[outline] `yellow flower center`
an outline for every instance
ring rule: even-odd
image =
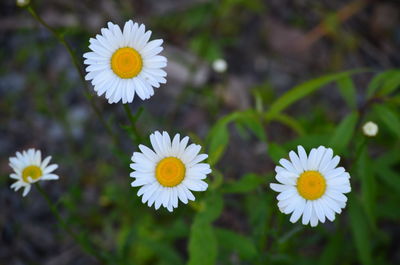
[[[157,164],[156,169],[156,178],[161,185],[167,187],[172,187],[176,186],[182,182],[185,176],[186,169],[184,164],[183,164],[181,160],[175,157],[168,157],[163,159]]]
[[[324,194],[326,189],[326,185],[325,178],[317,171],[304,171],[300,176],[297,181],[297,189],[300,195],[304,198],[308,200],[315,200],[319,198]]]
[[[22,173],[22,178],[24,182],[29,183],[32,181],[36,180],[42,176],[43,175],[42,172],[41,168],[35,165],[32,165],[25,168]]]
[[[124,47],[116,50],[112,56],[111,61],[111,67],[114,73],[121,78],[126,79],[132,78],[138,75],[142,69],[143,63],[141,55],[134,49],[130,47]]]

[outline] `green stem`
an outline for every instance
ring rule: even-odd
[[[138,117],[136,117],[133,115],[131,110],[128,104],[123,104],[123,107],[128,117],[129,121],[130,122],[132,131],[134,135],[136,145],[137,143],[138,145],[141,141],[142,143],[142,138],[139,132],[136,127],[136,121]]]
[[[100,121],[106,129],[116,143],[118,142],[118,138],[113,131],[111,127],[105,120],[101,113],[100,108],[96,105],[92,95],[89,91],[88,83],[85,79],[84,74],[82,71],[80,63],[77,57],[72,48],[69,44],[65,39],[63,35],[58,32],[44,21],[36,12],[31,5],[26,8],[32,16],[41,24],[50,31],[59,42],[65,47],[68,52],[77,71],[83,84],[85,89],[84,93],[86,98],[89,102],[93,110],[98,117]]]
[[[100,255],[98,251],[86,240],[86,238],[78,235],[73,231],[63,219],[60,214],[55,204],[53,204],[49,196],[43,188],[37,183],[35,183],[35,185],[37,189],[42,196],[46,201],[51,211],[55,217],[62,228],[73,238],[76,243],[82,247],[85,251],[93,256],[102,264],[106,264],[105,258]]]

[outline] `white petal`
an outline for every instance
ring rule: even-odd
[[[303,213],[305,208],[306,202],[306,200],[305,199],[300,197],[300,199],[297,204],[290,218],[290,222],[294,223],[298,221]]]
[[[312,212],[310,220],[310,223],[311,227],[314,227],[318,225],[318,218],[314,207],[312,207]]]
[[[310,221],[312,213],[312,206],[311,201],[306,201],[306,202],[303,215],[302,218],[302,223],[303,225],[307,225]]]
[[[53,164],[48,166],[43,170],[43,174],[48,174],[52,172],[58,168],[58,165],[57,164]]]
[[[31,185],[26,185],[24,188],[24,190],[22,196],[25,197],[29,192],[31,188]]]
[[[321,204],[320,205],[320,200],[322,199],[317,200],[313,201],[313,205],[317,216],[320,222],[323,223],[325,222],[325,214]]]
[[[292,186],[279,184],[273,183],[271,183],[270,186],[271,189],[277,192],[281,192],[285,191],[291,187]]]
[[[155,152],[154,154],[154,151],[149,148],[148,147],[143,145],[139,145],[139,148],[142,153],[151,161],[153,161],[157,162],[159,158]]]
[[[328,179],[336,177],[344,173],[345,171],[346,170],[342,167],[339,167],[325,173],[325,178]]]
[[[308,170],[308,164],[307,166],[308,160],[307,155],[303,147],[299,145],[298,147],[298,151],[299,157],[302,167],[304,171]]]
[[[189,189],[195,191],[205,191],[207,189],[208,185],[207,183],[201,180],[190,179],[186,178],[182,183]]]
[[[48,174],[44,175],[42,178],[41,176],[41,180],[58,180],[59,178],[59,176],[54,174]]]
[[[330,148],[328,148],[323,156],[321,160],[321,162],[319,166],[319,171],[321,171],[321,172],[328,166],[330,161],[332,160],[333,154],[333,150]]]
[[[290,187],[290,188],[280,193],[277,197],[278,200],[284,200],[289,198],[292,197],[292,196],[297,194],[297,191],[295,187]]]
[[[197,155],[200,151],[201,150],[201,146],[200,145],[192,144],[190,145],[189,145],[181,156],[182,161],[186,164],[190,163]]]
[[[299,174],[302,172],[298,170],[293,166],[293,164],[291,162],[286,159],[283,159],[283,158],[279,160],[279,163],[289,172]]]
[[[302,167],[302,165],[299,158],[295,152],[294,151],[290,151],[289,156],[293,166],[296,170],[296,172],[302,173],[304,171]]]

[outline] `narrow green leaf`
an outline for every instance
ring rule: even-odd
[[[389,189],[393,189],[396,193],[400,195],[400,177],[398,173],[393,169],[386,167],[375,167],[374,170],[375,174],[379,176],[382,181],[386,183],[386,184]]]
[[[209,156],[208,161],[211,165],[215,165],[219,160],[223,154],[229,141],[229,133],[227,127],[228,123],[234,120],[238,117],[238,113],[233,113],[226,116],[217,121],[210,131],[207,138],[208,148],[208,152]]]
[[[340,79],[337,82],[339,90],[342,96],[345,100],[349,107],[353,109],[356,107],[356,90],[352,79],[348,76],[345,77]]]
[[[398,88],[400,84],[399,85],[400,79],[399,81],[400,70],[394,69],[396,70],[389,70],[378,74],[374,76],[374,77],[369,84],[367,90],[367,97],[370,98],[374,95],[381,89],[382,89],[381,93],[384,95],[388,94],[392,92],[397,88]]]
[[[382,95],[387,95],[398,89],[400,86],[400,70],[396,70],[390,78],[386,80],[385,81],[381,90],[379,94]]]
[[[229,230],[220,228],[215,231],[219,245],[222,247],[235,252],[239,254],[240,257],[246,260],[250,260],[257,255],[257,250],[252,241],[246,237]]]
[[[300,122],[294,118],[291,117],[291,116],[281,113],[280,113],[270,117],[271,122],[272,120],[277,121],[290,128],[294,131],[299,135],[301,136],[305,134],[305,130]]]
[[[250,110],[251,111],[245,111],[237,114],[237,121],[244,124],[247,128],[255,134],[260,140],[265,142],[266,141],[266,137],[265,130],[262,124],[260,119],[256,113],[254,111]]]
[[[245,175],[237,181],[225,184],[222,190],[222,192],[231,193],[246,193],[251,191],[257,188],[261,185],[266,182],[266,178],[255,174],[250,173]]]
[[[353,237],[354,242],[357,250],[360,264],[366,265],[370,265],[374,264],[372,257],[371,249],[371,237],[367,222],[367,218],[362,210],[363,208],[360,202],[354,197],[352,197],[349,203],[349,210],[351,230]]]
[[[335,153],[340,154],[344,151],[353,135],[357,121],[358,117],[358,113],[354,112],[352,113],[351,113],[343,119],[336,129],[334,133],[331,138],[329,145],[331,147],[334,149]]]
[[[399,115],[394,111],[388,107],[384,105],[374,105],[373,109],[378,116],[381,120],[393,134],[397,135],[397,137],[400,137],[400,122]]]
[[[376,183],[372,168],[372,161],[368,158],[367,148],[365,147],[361,150],[357,165],[357,175],[361,182],[362,201],[364,207],[372,226],[375,228],[376,210],[376,189],[375,191]]]
[[[295,102],[299,100],[312,93],[318,89],[332,82],[343,78],[352,74],[360,72],[359,70],[357,71],[349,71],[327,75],[308,81],[293,88],[288,91],[272,104],[269,110],[266,114],[267,121],[271,117],[272,117],[279,113],[288,107]]]
[[[226,147],[229,140],[229,135],[228,131],[226,127],[226,124],[220,123],[221,124],[216,124],[211,133],[211,140],[209,146],[209,156],[208,160],[210,164],[210,165],[214,165],[217,163],[224,152]]]

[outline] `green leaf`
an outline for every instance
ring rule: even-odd
[[[245,111],[237,114],[237,121],[244,124],[247,128],[253,132],[261,141],[265,142],[266,140],[266,136],[264,128],[257,114],[252,110],[249,111]]]
[[[330,237],[328,241],[326,246],[323,249],[322,255],[320,257],[318,264],[321,265],[331,265],[340,264],[340,259],[342,250],[343,242],[344,244],[343,239],[341,235],[341,233],[336,233],[331,237]]]
[[[400,177],[398,173],[394,170],[389,168],[383,167],[376,167],[374,171],[387,185],[388,188],[393,189],[396,193],[400,195]]]
[[[188,251],[189,251],[189,258],[188,265],[212,265],[216,263],[217,253],[217,242],[214,230],[211,224],[221,214],[223,203],[221,195],[213,192],[208,194],[208,195],[201,204],[200,210],[196,215],[191,228]]]
[[[400,87],[400,70],[396,70],[389,79],[385,80],[385,81],[381,90],[379,94],[382,95],[387,95],[391,93]]]
[[[381,120],[393,134],[397,135],[397,137],[400,137],[400,122],[399,115],[391,109],[388,107],[384,105],[374,105],[373,110],[374,108],[374,111]]]
[[[210,131],[207,138],[208,148],[208,152],[209,156],[208,161],[210,165],[215,165],[219,160],[223,154],[229,141],[229,133],[227,127],[228,123],[236,119],[238,115],[236,112],[226,116],[217,121],[217,122]]]
[[[237,181],[225,184],[222,190],[222,192],[231,193],[246,193],[251,191],[257,188],[261,185],[266,182],[265,178],[258,175],[249,173],[245,175]]]
[[[376,210],[376,192],[375,188],[376,186],[376,182],[373,173],[372,166],[372,162],[369,158],[367,152],[367,148],[364,146],[360,153],[358,160],[357,167],[357,173],[358,177],[361,181],[362,201],[364,207],[372,226],[375,228]]]
[[[223,202],[222,197],[220,193],[212,192],[210,192],[207,197],[206,196],[201,204],[201,207],[199,211],[196,216],[197,219],[200,219],[205,222],[211,222],[218,218],[222,211],[223,206]]]
[[[354,86],[354,84],[352,80],[349,76],[347,76],[338,80],[337,82],[339,90],[342,96],[345,100],[349,107],[353,109],[356,107],[356,90]]]
[[[229,230],[220,228],[215,230],[216,234],[219,245],[222,247],[235,252],[239,254],[240,257],[246,260],[250,260],[257,255],[257,250],[252,241],[246,237]]]
[[[367,222],[367,218],[362,210],[363,208],[360,202],[354,197],[352,197],[349,203],[349,210],[351,230],[353,237],[354,242],[358,253],[360,264],[366,265],[370,265],[374,264],[371,253],[372,248],[371,247],[371,242],[372,242],[370,233]]]
[[[281,158],[288,156],[288,154],[287,150],[282,147],[282,146],[272,142],[270,142],[267,149],[268,154],[272,160],[276,163],[278,163]]]
[[[189,241],[189,258],[188,265],[213,265],[216,263],[217,253],[217,243],[213,227],[208,223],[204,223],[199,220],[194,220],[196,221],[192,224],[190,240]]]
[[[208,146],[209,146],[208,150],[209,156],[208,160],[211,166],[217,163],[224,152],[226,147],[229,140],[229,135],[226,125],[227,127],[226,123],[220,120],[214,126],[211,130],[209,134],[209,142]]]
[[[278,114],[277,114],[272,117],[270,117],[271,122],[272,120],[277,121],[285,125],[290,128],[294,131],[299,135],[301,136],[305,134],[305,130],[302,125],[297,119],[293,118],[288,115],[282,113]]]
[[[353,135],[358,118],[358,115],[355,111],[344,118],[338,126],[335,131],[331,138],[329,145],[331,147],[334,149],[335,153],[340,154],[344,151]]]
[[[141,242],[143,243],[151,249],[155,254],[155,256],[160,257],[161,260],[167,264],[172,264],[177,265],[184,264],[184,263],[181,257],[177,252],[177,250],[170,245],[163,242],[159,240],[156,240],[148,238],[140,238]]]
[[[272,104],[269,110],[266,114],[266,119],[268,120],[273,117],[277,114],[281,112],[295,102],[314,92],[318,89],[332,82],[343,78],[352,74],[360,72],[360,70],[356,70],[352,71],[349,71],[327,75],[308,81],[293,88],[288,91]]]
[[[369,84],[367,90],[367,97],[370,98],[374,95],[381,89],[381,93],[379,94],[386,95],[392,92],[400,86],[400,70],[396,69],[394,70],[389,70],[375,75],[371,82]]]

